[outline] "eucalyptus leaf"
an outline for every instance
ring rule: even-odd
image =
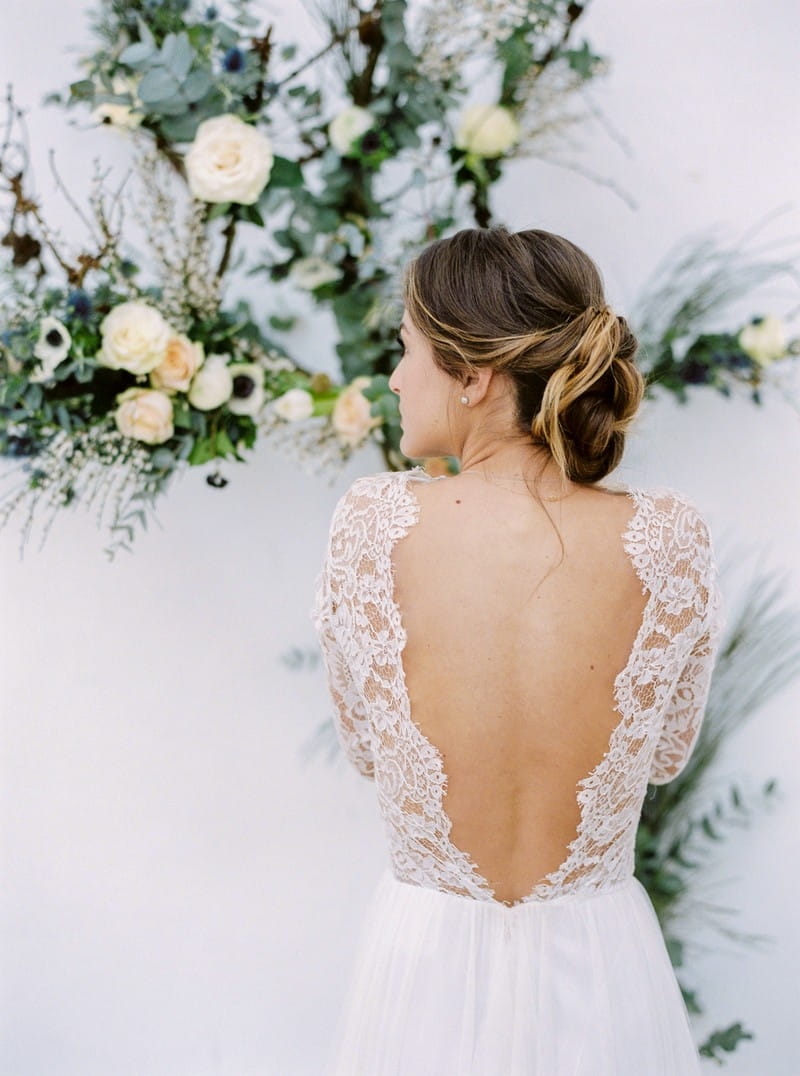
[[[217,24],[214,31],[217,42],[220,48],[226,51],[229,49],[237,46],[239,42],[239,35],[235,30],[228,26],[223,24]]]
[[[190,72],[183,82],[181,88],[182,95],[190,102],[196,102],[201,100],[209,91],[213,85],[212,77],[209,71],[201,67]]]
[[[95,86],[92,80],[87,80],[83,79],[70,84],[70,91],[71,95],[74,100],[92,100],[95,92]]]
[[[163,99],[151,102],[149,106],[149,111],[156,115],[173,118],[178,117],[183,118],[187,115],[189,108],[189,103],[179,90],[175,95],[167,97]],[[190,115],[194,115],[193,111]]]
[[[162,448],[155,450],[151,458],[152,465],[157,469],[168,470],[172,469],[175,464],[175,459],[172,452],[169,449]],[[141,521],[146,530],[146,518],[144,515]]]
[[[162,68],[153,68],[143,76],[138,88],[138,95],[145,104],[163,102],[175,96],[179,89],[179,83],[171,74]]]
[[[137,42],[127,47],[121,54],[119,58],[119,62],[124,65],[136,69],[147,66],[154,54],[153,50],[150,45],[143,42]]]
[[[183,81],[190,71],[195,55],[188,38],[187,34],[184,32],[177,35],[168,35],[161,49],[161,59],[164,64],[179,82]]]
[[[166,116],[160,121],[160,127],[164,136],[174,143],[188,143],[194,140],[201,118],[195,113],[185,111],[182,115]]]
[[[41,406],[43,398],[43,390],[39,384],[31,383],[25,392],[24,398],[25,404],[30,411],[37,411]]]
[[[154,51],[156,48],[156,41],[147,23],[139,16],[137,20],[140,40],[150,46]]]

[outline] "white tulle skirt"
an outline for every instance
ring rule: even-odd
[[[643,887],[635,878],[603,893],[507,906],[414,886],[397,880],[387,867],[369,905],[325,1076],[694,1076],[701,1071],[684,1004],[652,905]]]

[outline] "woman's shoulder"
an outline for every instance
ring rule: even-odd
[[[390,470],[360,476],[354,479],[339,499],[334,510],[332,524],[334,530],[353,525],[353,520],[360,519],[362,532],[366,535],[394,522],[400,523],[409,515],[407,522],[411,523],[418,507],[415,498],[406,495],[408,481],[419,480],[430,482],[436,481],[420,465],[407,470],[394,471]]]
[[[353,480],[340,499],[340,504],[351,504],[366,500],[371,500],[386,494],[387,490],[401,488],[410,480],[420,480],[430,482],[438,480],[427,473],[421,465],[405,470],[388,470],[360,476]]]
[[[636,506],[624,535],[625,545],[641,577],[652,584],[656,578],[678,574],[685,575],[689,564],[706,575],[712,571],[715,560],[710,527],[703,513],[694,499],[684,491],[665,485],[642,487],[626,485],[623,491],[629,494]]]
[[[666,485],[656,485],[644,487],[622,484],[619,488],[619,492],[627,494],[636,505],[640,513],[652,517],[657,525],[662,525],[667,521],[680,522],[683,526],[708,527],[703,512],[694,498],[682,490]]]

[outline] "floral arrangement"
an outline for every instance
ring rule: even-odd
[[[728,319],[728,307],[746,297],[751,290],[783,276],[796,281],[795,258],[764,258],[748,253],[744,241],[726,241],[712,233],[704,233],[681,242],[665,258],[641,293],[633,319],[642,345],[642,362],[647,375],[647,392],[650,397],[658,387],[672,392],[681,403],[687,403],[690,386],[709,386],[729,397],[738,386],[746,389],[754,403],[761,404],[761,387],[767,382],[781,391],[780,374],[800,352],[800,338],[790,339],[785,323],[774,314],[757,315],[732,331],[708,331],[709,322]]]
[[[608,67],[584,39],[577,47],[571,39],[586,5],[562,0],[474,0],[466,10],[451,0],[429,0],[412,19],[404,0],[377,0],[365,11],[352,0],[320,7],[320,47],[303,55],[294,43],[279,44],[251,13],[251,0],[232,0],[222,8],[183,0],[103,0],[92,25],[100,47],[82,61],[84,76],[49,102],[89,110],[92,120],[128,136],[145,203],[136,210],[149,238],[149,265],[139,265],[124,246],[122,191],[108,192],[103,174],[94,179],[89,216],[71,199],[89,231],[88,249],[69,254],[48,224],[29,183],[23,117],[9,96],[9,118],[0,152],[0,193],[9,208],[0,290],[0,453],[22,460],[20,483],[0,500],[0,525],[24,508],[23,545],[40,510],[50,513],[44,534],[64,505],[92,505],[113,536],[109,552],[128,544],[181,467],[244,459],[260,435],[271,437],[311,468],[337,467],[369,439],[379,443],[389,468],[404,468],[397,404],[387,381],[400,356],[396,339],[398,272],[412,250],[458,226],[491,224],[490,192],[508,163],[534,149],[540,157],[556,149],[564,130],[582,118],[579,90]],[[747,382],[756,401],[766,368],[799,349],[771,315],[732,333],[704,334],[701,316],[724,297],[725,264],[706,249],[707,274],[660,328],[642,316],[648,391],[660,386],[686,399],[686,385],[707,384],[729,393],[732,381]],[[277,289],[288,285],[334,315],[341,378],[300,367],[284,342],[295,321],[281,312]],[[226,292],[236,279],[261,274],[275,285],[277,311],[259,321],[244,300],[232,303]],[[248,266],[234,256],[243,232],[265,244]],[[663,311],[664,286],[648,295],[651,311]],[[474,102],[469,88],[485,84],[489,100]],[[428,462],[429,469],[457,470],[450,459]],[[206,480],[215,487],[227,484],[217,468]],[[674,276],[685,283],[687,263]]]
[[[124,247],[122,192],[107,190],[107,177],[98,174],[90,200],[91,218],[73,201],[92,237],[89,250],[69,254],[49,227],[34,193],[28,189],[23,115],[9,98],[9,120],[0,153],[0,177],[9,211],[6,286],[0,293],[0,452],[23,460],[22,481],[0,506],[0,524],[26,506],[25,539],[40,508],[55,514],[70,503],[94,504],[113,536],[110,551],[126,546],[180,466],[243,458],[260,435],[273,437],[314,467],[338,464],[371,437],[381,445],[389,467],[404,467],[396,401],[387,386],[397,360],[397,274],[409,250],[458,224],[490,223],[489,192],[506,162],[576,118],[568,108],[581,86],[604,68],[585,41],[573,48],[570,38],[585,6],[560,0],[476,0],[467,15],[450,0],[433,0],[412,20],[404,0],[377,0],[364,11],[353,0],[321,7],[321,47],[302,56],[296,44],[278,44],[273,27],[261,28],[248,0],[208,6],[184,0],[104,0],[92,23],[99,49],[82,61],[84,76],[49,102],[89,110],[93,120],[128,136],[145,203],[136,210],[149,238],[152,266],[139,265]],[[279,284],[304,291],[335,316],[341,380],[299,366],[280,339],[294,324],[277,310],[261,323],[244,302],[225,301],[231,280],[258,273]],[[243,230],[264,247],[247,267],[233,256]],[[492,87],[484,102],[467,101],[474,74]],[[212,486],[226,483],[217,471],[207,477]]]

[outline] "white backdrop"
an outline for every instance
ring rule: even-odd
[[[308,613],[333,504],[354,476],[382,468],[378,451],[365,452],[333,483],[309,477],[265,446],[248,468],[228,469],[229,488],[211,491],[197,472],[182,480],[159,514],[164,527],[137,539],[135,552],[108,565],[91,518],[79,513],[58,523],[43,551],[19,558],[16,532],[2,533],[2,847],[0,1072],[5,1076],[308,1076],[319,1072],[364,905],[386,858],[371,785],[342,762],[304,761],[300,751],[328,712],[321,670],[292,670],[282,658],[292,647],[316,648]],[[591,94],[632,149],[627,155],[598,122],[587,128],[582,166],[612,179],[639,202],[634,212],[608,188],[552,165],[533,160],[513,167],[501,187],[498,210],[509,224],[558,230],[586,248],[605,272],[611,299],[624,313],[650,270],[679,237],[714,222],[740,233],[777,208],[790,207],[761,232],[764,242],[800,238],[797,62],[800,10],[792,0],[773,0],[768,15],[744,0],[594,0],[584,31],[613,61],[612,75]],[[757,1033],[727,1065],[732,1076],[799,1076],[794,987],[800,955],[794,912],[800,796],[797,688],[786,690],[730,743],[720,774],[752,784],[778,777],[782,798],[772,813],[723,847],[703,892],[709,899],[740,910],[736,926],[775,938],[771,946],[739,952],[706,936],[693,964],[709,1011],[703,1029],[741,1019]],[[763,566],[786,572],[785,598],[800,608],[800,426],[797,412],[775,394],[760,408],[697,389],[686,409],[665,398],[645,406],[618,478],[640,485],[665,484],[684,489],[705,510],[720,558],[737,564],[723,579],[731,607],[748,576]],[[78,132],[58,109],[40,109],[40,96],[77,76],[69,47],[85,39],[84,4],[75,0],[6,0],[0,70],[30,114],[39,192],[69,234],[80,234],[47,174],[46,151],[52,146],[72,193],[84,192],[96,153],[123,171],[126,149],[107,132]],[[786,284],[758,297],[763,308],[783,315],[798,305],[797,289]],[[262,7],[292,33],[307,22],[297,1]],[[331,362],[319,328],[312,362]],[[307,323],[296,339],[313,339]]]

